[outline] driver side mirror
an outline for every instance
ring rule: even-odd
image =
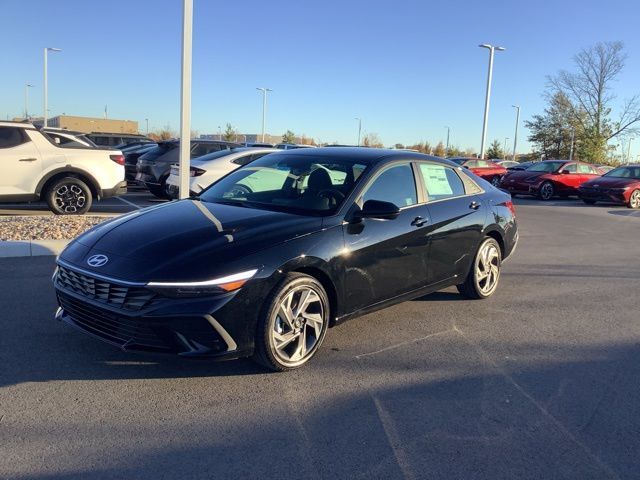
[[[367,200],[364,204],[361,210],[357,211],[354,216],[354,220],[360,220],[364,218],[368,218],[386,220],[393,220],[399,216],[400,210],[398,206],[390,202],[374,200]]]

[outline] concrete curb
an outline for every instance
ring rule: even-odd
[[[0,241],[0,258],[39,256],[58,255],[66,246],[72,240],[26,240],[24,241]]]

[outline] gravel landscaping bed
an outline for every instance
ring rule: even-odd
[[[98,224],[110,219],[110,217],[100,216],[18,216],[0,217],[0,241],[66,239],[72,239],[92,227]]]

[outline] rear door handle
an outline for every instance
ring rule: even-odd
[[[480,203],[473,201],[469,206],[469,208],[474,210],[478,210],[480,206]]]
[[[21,162],[32,162],[37,161],[37,158],[23,158],[18,160]]]
[[[417,217],[412,220],[411,224],[412,226],[421,227],[426,223],[427,223],[427,220],[420,216]]]

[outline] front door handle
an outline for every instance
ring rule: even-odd
[[[417,217],[412,220],[411,224],[412,226],[421,227],[426,223],[427,223],[427,220],[420,216]]]
[[[474,210],[478,210],[480,206],[480,203],[476,202],[477,201],[472,201],[470,205],[469,206],[470,209]]]
[[[23,158],[18,160],[21,162],[32,162],[37,161],[37,158]]]

